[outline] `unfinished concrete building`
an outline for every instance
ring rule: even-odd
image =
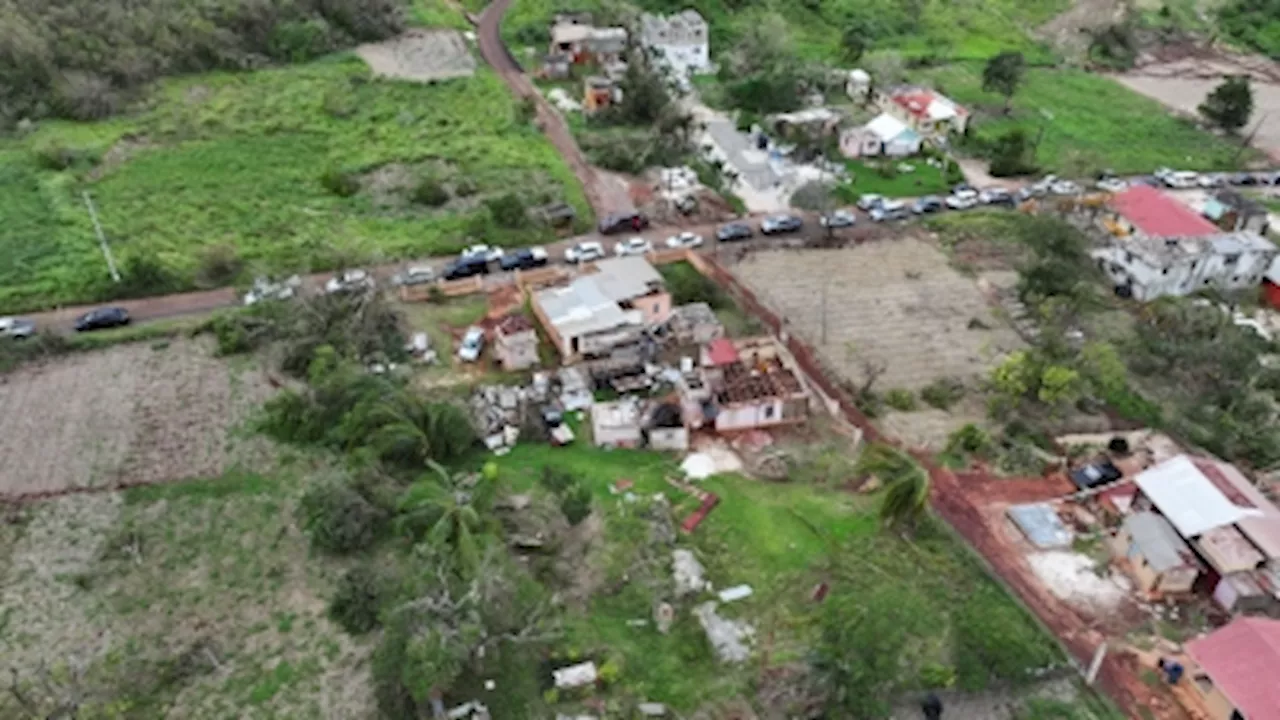
[[[809,415],[809,396],[793,358],[771,337],[734,339],[720,338],[709,343],[702,353],[699,379],[686,378],[682,385],[682,407],[699,409],[701,422],[694,418],[697,427],[709,425],[719,432],[731,432],[803,422]]]
[[[505,371],[519,371],[539,365],[538,346],[539,342],[537,333],[531,321],[522,314],[513,314],[503,319],[495,328],[494,354]]]

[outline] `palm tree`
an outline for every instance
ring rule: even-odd
[[[399,515],[396,526],[402,531],[415,536],[420,528],[426,528],[425,537],[430,544],[448,550],[459,569],[464,572],[474,571],[481,563],[477,537],[483,530],[485,511],[490,500],[493,483],[473,474],[451,474],[445,467],[428,459],[427,464],[432,473],[418,480],[405,492],[398,505]]]
[[[889,445],[872,445],[864,450],[856,466],[856,471],[861,475],[874,475],[885,487],[885,493],[880,510],[881,519],[888,528],[912,529],[926,513],[931,482],[928,473],[917,463],[907,455]]]
[[[401,391],[376,405],[369,414],[369,422],[377,427],[370,439],[372,445],[385,458],[394,458],[413,465],[428,463],[433,459],[442,460],[450,459],[466,449],[474,439],[471,427],[458,409],[446,403],[431,402],[407,392]]]

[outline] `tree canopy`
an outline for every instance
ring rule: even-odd
[[[1004,96],[1005,100],[1004,111],[1007,115],[1010,109],[1011,99],[1022,81],[1026,65],[1025,58],[1021,52],[1013,51],[1004,51],[990,58],[983,69],[982,86],[983,90],[989,92],[996,92]]]
[[[1198,108],[1199,113],[1207,120],[1220,129],[1233,133],[1237,132],[1248,123],[1254,104],[1253,91],[1248,77],[1244,75],[1235,75],[1227,78],[1208,95]]]

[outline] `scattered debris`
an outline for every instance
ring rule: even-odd
[[[559,370],[558,377],[561,387],[560,400],[565,412],[572,412],[590,408],[593,403],[593,397],[585,377],[580,369],[575,367],[566,367]]]
[[[716,473],[716,466],[715,462],[709,454],[699,452],[690,454],[681,464],[681,469],[684,474],[691,479],[696,480],[702,480]]]
[[[527,394],[522,388],[506,386],[478,386],[473,393],[470,400],[471,415],[478,434],[482,437],[487,448],[494,451],[504,447],[514,446],[518,439],[525,416],[527,401]]]
[[[665,705],[661,703],[651,702],[638,703],[637,709],[641,715],[652,717],[664,717],[667,713]]]
[[[487,707],[478,701],[473,700],[449,710],[446,714],[447,720],[489,720],[491,716]],[[493,681],[486,681],[490,683]]]
[[[660,634],[668,634],[674,622],[675,616],[675,609],[670,603],[662,602],[655,607],[654,616],[655,625]]]
[[[406,350],[416,361],[426,364],[434,364],[439,360],[436,352],[431,346],[429,335],[424,332],[417,332],[412,335],[410,340],[406,345]]]
[[[595,663],[590,661],[552,671],[555,687],[564,689],[584,686],[595,682],[597,678],[597,669]]]
[[[708,588],[708,583],[705,578],[705,568],[696,558],[691,551],[684,549],[677,549],[672,552],[673,566],[673,576],[675,584],[675,592],[677,597],[682,597],[699,593]]]
[[[1060,599],[1102,615],[1111,613],[1121,607],[1132,588],[1127,579],[1120,575],[1099,576],[1093,560],[1087,556],[1068,551],[1056,550],[1030,554],[1027,559],[1036,576]]]
[[[721,590],[718,594],[720,601],[726,603],[732,602],[750,597],[753,593],[751,586],[746,584],[742,584]]]
[[[743,621],[727,620],[716,613],[717,604],[713,601],[709,601],[698,606],[694,611],[720,662],[735,663],[745,662],[750,656],[749,642],[754,638],[755,631],[751,625]]]
[[[829,592],[830,588],[829,583],[823,582],[815,585],[810,594],[810,600],[814,602],[820,603],[824,601]]]
[[[629,491],[634,487],[634,483],[632,480],[624,479],[619,479],[612,484],[610,488],[610,493],[616,495]]]

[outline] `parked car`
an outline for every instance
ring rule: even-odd
[[[1258,177],[1251,173],[1236,173],[1228,177],[1228,182],[1233,185],[1244,186],[1253,186],[1259,183]]]
[[[34,335],[36,331],[36,326],[34,322],[26,319],[10,317],[0,317],[0,336],[17,340],[28,338]]]
[[[127,310],[119,307],[108,307],[93,310],[79,317],[75,322],[76,331],[83,332],[118,327],[128,325],[132,320]]]
[[[1112,175],[1103,174],[1099,178],[1094,185],[1097,189],[1105,192],[1116,193],[1121,192],[1128,188],[1129,184],[1126,180]]]
[[[1000,187],[992,187],[981,190],[978,195],[978,203],[985,205],[997,205],[1006,204],[1010,205],[1014,203],[1014,198],[1012,193],[1007,189]]]
[[[637,212],[611,214],[598,223],[598,231],[603,235],[617,234],[630,231],[635,232],[645,229],[649,224],[647,217]]]
[[[435,271],[432,267],[423,265],[408,266],[405,270],[397,274],[390,279],[393,286],[413,286],[431,283],[436,279],[436,275]]]
[[[1065,196],[1081,194],[1082,190],[1081,186],[1074,182],[1069,180],[1057,180],[1050,187],[1050,192],[1056,195]]]
[[[978,193],[971,190],[953,194],[947,197],[945,201],[946,207],[955,210],[963,210],[970,209],[977,206],[978,202]]]
[[[838,209],[820,217],[820,224],[824,227],[835,229],[841,228],[852,227],[856,224],[856,218],[854,214],[848,210]]]
[[[1021,203],[1037,197],[1037,193],[1034,187],[1028,186],[1019,189],[1015,194],[1015,200],[1017,203]]]
[[[503,271],[524,270],[531,269],[548,265],[549,257],[545,249],[541,247],[532,247],[519,250],[503,257],[500,261],[500,266]]]
[[[703,246],[704,240],[702,236],[691,232],[686,231],[670,237],[666,239],[665,243],[666,247],[673,249],[690,248],[695,248]]]
[[[615,245],[615,255],[620,257],[629,256],[639,256],[644,255],[653,251],[652,243],[647,239],[640,236],[636,236]]]
[[[911,212],[921,215],[933,213],[942,211],[945,207],[943,200],[936,196],[925,196],[916,200],[911,208]]]
[[[1197,173],[1189,171],[1177,171],[1167,168],[1160,168],[1155,171],[1154,176],[1158,181],[1168,188],[1179,189],[1187,189],[1197,187],[1199,177]]]
[[[330,294],[362,291],[372,289],[374,285],[374,280],[368,272],[362,269],[352,269],[340,272],[329,280],[325,286],[325,292]]]
[[[1274,172],[1264,172],[1257,175],[1257,184],[1273,185],[1280,184],[1280,173]]]
[[[761,223],[760,228],[762,234],[767,235],[772,235],[781,234],[799,231],[802,227],[803,223],[800,217],[792,215],[776,215],[765,218]]]
[[[1205,173],[1198,176],[1197,184],[1199,187],[1207,189],[1220,188],[1226,184],[1226,179],[1222,174],[1212,173]]]
[[[477,244],[464,249],[460,255],[460,259],[465,259],[482,258],[487,262],[492,262],[500,260],[504,254],[503,249],[491,246],[487,244]]]
[[[572,264],[592,261],[604,258],[606,255],[603,247],[601,243],[593,241],[587,241],[578,243],[565,250],[565,261]]]
[[[288,300],[294,298],[302,282],[298,275],[294,275],[281,282],[276,282],[267,277],[261,276],[257,277],[242,299],[245,306],[251,306],[263,301],[272,300]]]
[[[754,231],[750,225],[745,223],[729,223],[719,227],[716,232],[716,237],[719,242],[729,242],[749,239],[754,236]]]
[[[856,204],[859,209],[868,212],[882,204],[886,200],[883,196],[876,194],[862,194],[859,198]]]
[[[870,212],[871,219],[876,222],[883,222],[893,220],[901,220],[909,217],[909,212],[905,202],[894,200],[884,200],[881,204],[873,208]]]
[[[977,190],[966,182],[962,182],[953,186],[951,190],[952,195],[970,192],[977,194]]]
[[[446,266],[442,272],[442,278],[448,281],[457,280],[489,273],[489,264],[482,258],[475,257],[471,258],[458,259]]]
[[[466,332],[461,342],[457,353],[459,358],[463,361],[468,363],[477,361],[482,353],[485,341],[484,330],[477,326],[471,326]]]

